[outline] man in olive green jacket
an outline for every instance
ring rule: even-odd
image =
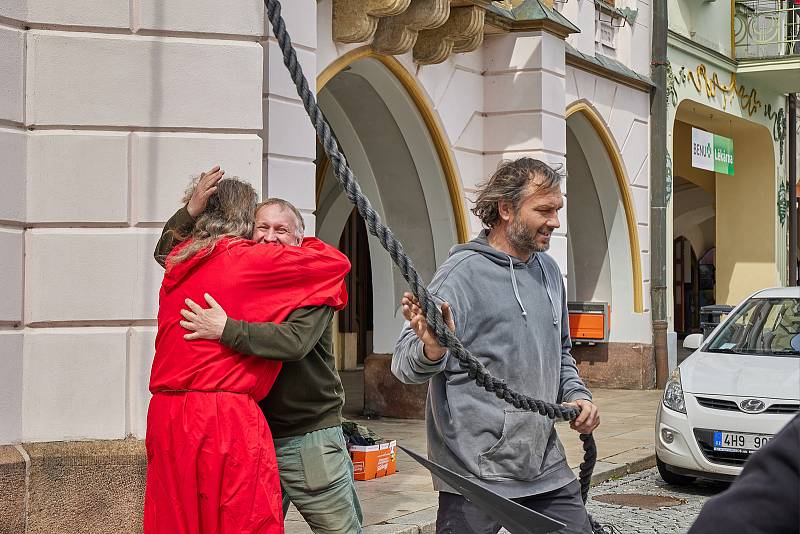
[[[181,324],[187,330],[186,339],[213,339],[242,353],[284,362],[283,367],[268,396],[259,403],[273,435],[282,486],[284,515],[292,501],[316,534],[361,533],[362,514],[354,484],[352,466],[341,427],[344,391],[332,353],[332,308],[324,306],[296,309],[284,323],[249,323],[229,318],[212,296],[206,293],[207,309],[188,299]],[[289,202],[279,199],[267,199],[256,211],[253,239],[267,246],[299,246],[303,239],[304,223],[300,212]],[[217,166],[201,177],[189,196],[187,204],[170,218],[155,249],[155,259],[163,266],[169,253],[191,230],[196,216],[202,212],[224,173]]]

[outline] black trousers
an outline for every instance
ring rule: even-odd
[[[559,531],[559,534],[590,534],[591,530],[587,513],[580,494],[580,483],[576,480],[562,488],[544,494],[512,499],[521,505],[566,524],[566,528]],[[497,534],[502,527],[500,522],[460,495],[440,491],[436,528],[436,534]]]

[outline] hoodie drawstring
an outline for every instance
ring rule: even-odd
[[[545,269],[537,254],[535,258],[539,265],[542,270],[542,274],[545,287],[547,295],[551,305],[551,309],[553,316],[553,324],[556,325],[558,324],[558,319],[555,306],[550,290]]]
[[[514,270],[513,263],[513,259],[509,256],[508,256],[511,279],[514,292],[517,301],[522,311],[521,315],[526,318],[527,313],[522,303],[518,288]]]

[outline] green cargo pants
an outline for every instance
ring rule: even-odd
[[[302,435],[274,440],[283,495],[283,510],[285,516],[290,502],[294,504],[315,534],[357,534],[362,532],[362,512],[355,488],[352,465],[340,425]]]

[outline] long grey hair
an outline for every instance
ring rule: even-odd
[[[217,190],[209,199],[205,209],[197,218],[191,233],[183,236],[178,232],[174,232],[174,237],[179,240],[191,239],[191,242],[180,250],[170,259],[170,263],[176,264],[186,260],[198,253],[205,255],[211,254],[219,240],[226,237],[242,238],[246,239],[252,236],[255,210],[258,194],[250,184],[235,177],[227,177],[216,185]],[[188,202],[197,182],[196,178],[188,189],[183,202]]]

